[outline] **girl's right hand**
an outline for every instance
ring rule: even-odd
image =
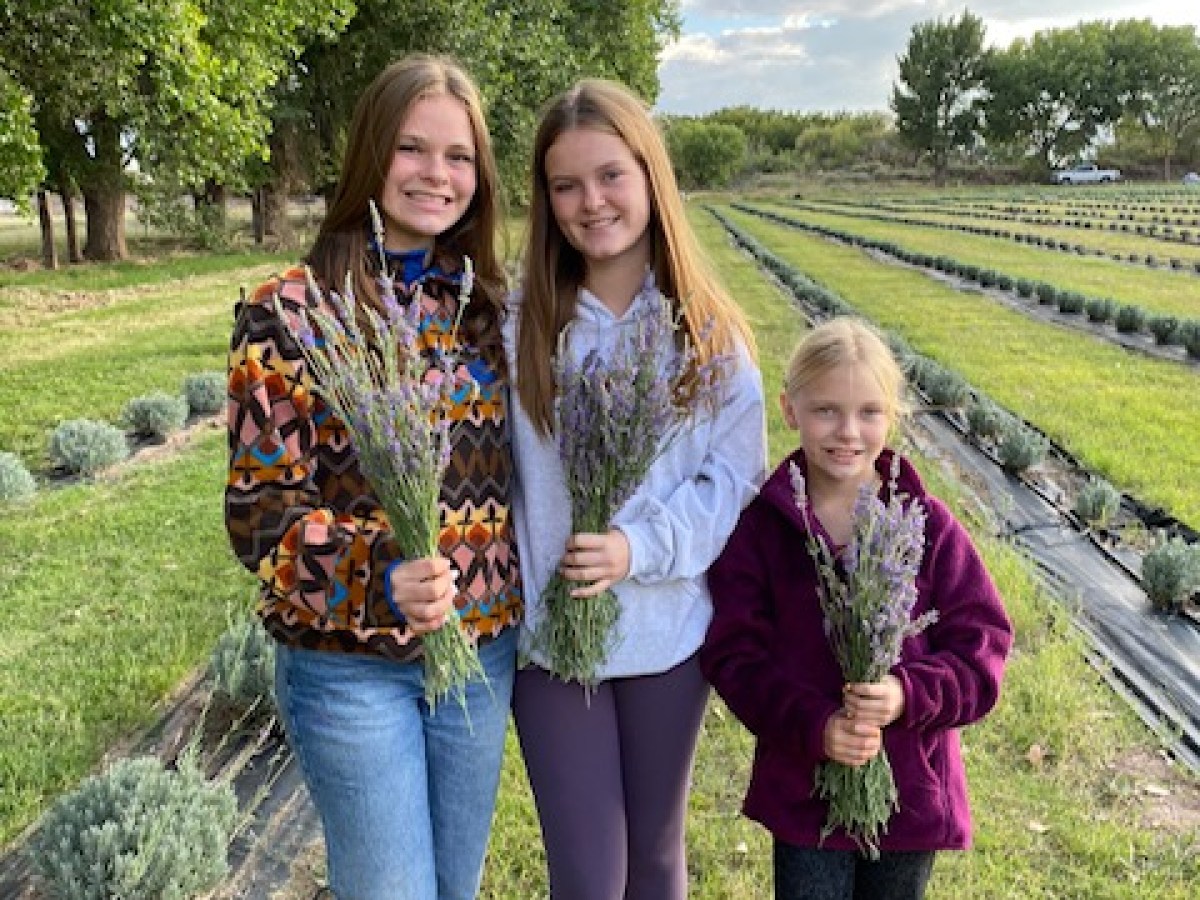
[[[824,748],[826,756],[830,759],[848,766],[857,767],[864,765],[878,754],[882,746],[882,732],[880,728],[864,721],[848,718],[844,709],[839,711],[827,721],[824,733]]]
[[[448,559],[440,556],[402,562],[390,572],[390,587],[392,600],[405,617],[410,628],[415,634],[424,634],[436,630],[442,626],[452,609],[457,592],[456,573],[452,568]]]

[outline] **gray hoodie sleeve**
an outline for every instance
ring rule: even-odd
[[[630,542],[630,580],[648,583],[702,576],[724,546],[742,511],[762,484],[766,473],[766,441],[763,391],[760,372],[744,351],[740,352],[726,387],[724,401],[715,413],[706,413],[689,425],[652,467],[646,481],[613,521]]]

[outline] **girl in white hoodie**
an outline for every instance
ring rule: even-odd
[[[704,577],[766,473],[763,392],[747,321],[707,267],[689,227],[665,145],[644,104],[619,84],[589,78],[554,99],[543,113],[535,140],[529,232],[521,290],[512,298],[505,336],[514,388],[513,443],[518,482],[513,504],[527,608],[521,644],[529,664],[518,673],[514,697],[516,724],[542,827],[554,900],[685,900],[684,822],[692,761],[708,692],[695,656],[713,612]],[[697,366],[722,359],[721,405],[701,409],[660,457],[605,533],[573,533],[568,485],[554,432],[554,354],[611,353],[623,329],[661,296],[669,298],[697,355]],[[617,640],[588,686],[559,677],[533,637],[546,614],[541,593],[556,571],[576,585],[571,602],[585,603],[607,589],[618,597]]]

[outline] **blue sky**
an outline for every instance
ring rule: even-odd
[[[1129,0],[985,0],[968,4],[935,0],[817,0],[811,3],[782,0],[682,0],[683,35],[665,50],[659,69],[661,89],[655,109],[666,113],[701,114],[727,106],[744,105],[791,111],[886,110],[896,71],[895,58],[903,53],[912,27],[918,21],[958,15],[964,7],[984,20],[987,43],[1002,46],[1046,28],[1069,27],[1082,20],[1147,18],[1159,25],[1195,25],[1200,32],[1200,0],[1158,0],[1152,3]]]

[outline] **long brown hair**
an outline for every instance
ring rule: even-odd
[[[434,241],[434,259],[445,271],[457,271],[465,255],[472,259],[475,277],[472,299],[463,321],[468,337],[501,372],[504,364],[499,324],[506,281],[496,246],[500,210],[500,191],[496,163],[477,88],[458,62],[447,56],[413,54],[390,64],[369,85],[356,103],[340,176],[331,203],[306,260],[324,285],[339,290],[349,272],[357,296],[379,309],[380,302],[375,280],[380,263],[369,242],[369,202],[377,201],[395,151],[396,137],[412,105],[422,98],[445,94],[461,101],[470,121],[476,152],[476,191],[463,217]]]
[[[753,356],[754,339],[746,320],[706,262],[688,222],[664,140],[644,103],[621,84],[601,79],[585,79],[549,102],[542,113],[533,148],[531,202],[527,226],[517,358],[519,396],[536,429],[544,435],[551,431],[555,389],[551,365],[559,334],[575,315],[578,291],[585,274],[585,261],[564,236],[552,213],[545,163],[548,150],[564,132],[585,128],[614,135],[622,139],[646,172],[649,187],[652,263],[658,288],[680,308],[701,365],[718,355],[734,353],[739,340]]]

